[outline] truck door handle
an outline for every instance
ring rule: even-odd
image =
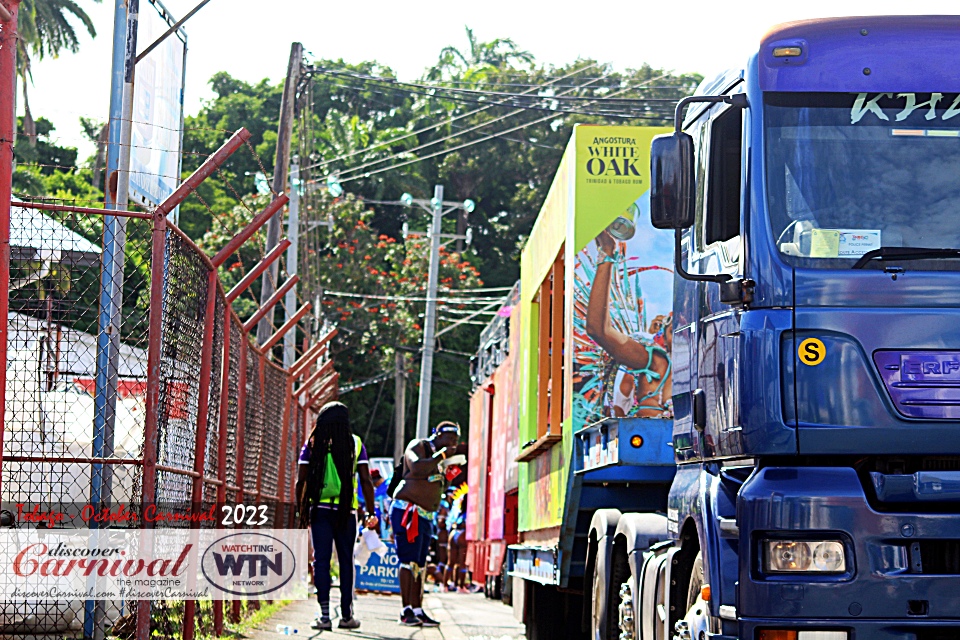
[[[706,399],[703,389],[697,389],[693,391],[693,421],[695,429],[699,432],[704,432],[706,425]]]

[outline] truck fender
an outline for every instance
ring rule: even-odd
[[[583,619],[583,627],[589,630],[591,617],[593,610],[593,580],[595,567],[599,576],[610,576],[614,538],[621,515],[620,511],[616,509],[599,509],[593,514],[588,535],[588,547],[584,578]],[[611,596],[610,589],[618,589],[619,585],[603,585],[603,588],[596,591],[599,597],[598,605],[601,616],[605,616],[609,600]],[[616,640],[603,638],[600,640]]]
[[[669,539],[667,518],[661,514],[643,513],[624,514],[619,520],[614,537],[618,540],[622,539],[627,546],[626,549],[632,576],[638,576],[643,562],[643,552],[648,550],[654,545]]]

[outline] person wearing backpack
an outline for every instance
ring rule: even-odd
[[[390,515],[400,568],[399,572],[402,606],[399,623],[405,626],[437,627],[440,623],[426,615],[422,608],[424,577],[423,573],[432,536],[432,515],[438,510],[446,481],[444,471],[449,464],[459,464],[462,457],[454,455],[460,436],[460,426],[445,420],[436,426],[430,438],[410,441],[395,472],[395,480],[388,491],[394,499]]]
[[[332,552],[335,545],[340,566],[341,617],[339,629],[356,629],[361,625],[353,610],[354,582],[353,549],[357,533],[357,476],[367,504],[373,504],[374,490],[369,471],[369,458],[361,439],[352,433],[347,407],[340,402],[329,402],[321,408],[315,426],[300,454],[296,493],[299,499],[300,526],[310,526],[314,551],[313,571],[320,613],[312,627],[321,630],[333,630],[330,614],[331,568]],[[364,522],[366,527],[380,531],[379,519],[369,515]]]

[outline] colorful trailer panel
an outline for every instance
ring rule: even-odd
[[[519,527],[522,539],[550,545],[558,540],[574,432],[605,417],[672,417],[671,397],[672,247],[669,234],[654,234],[649,222],[649,150],[652,137],[670,131],[666,128],[577,125],[521,258],[519,378],[519,498]]]

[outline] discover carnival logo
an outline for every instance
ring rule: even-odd
[[[15,529],[0,529],[0,600],[34,599],[40,601],[86,600],[91,599],[111,601],[189,599],[297,599],[307,596],[303,585],[294,578],[298,567],[297,558],[308,556],[307,530],[297,529],[226,530],[222,529],[44,529],[23,527]]]
[[[273,536],[255,532],[244,532],[226,536],[217,540],[206,549],[201,560],[201,569],[205,578],[217,588],[231,594],[249,597],[265,595],[281,589],[294,577],[296,570],[296,553],[280,539]]]

